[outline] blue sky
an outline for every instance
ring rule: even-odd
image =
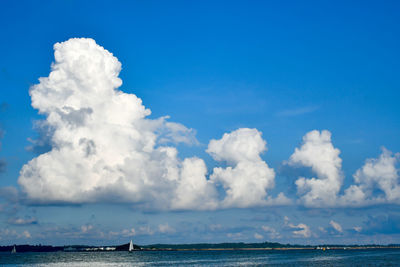
[[[83,1],[8,1],[1,4],[0,13],[2,58],[0,62],[0,187],[0,243],[96,244],[125,242],[132,237],[139,244],[166,242],[177,243],[242,241],[247,242],[273,241],[308,244],[323,243],[400,243],[400,183],[398,175],[400,145],[399,72],[399,4],[395,1],[380,2],[376,1],[305,1],[198,1]],[[113,184],[95,183],[93,188],[105,188],[101,196],[83,197],[78,184],[93,174],[88,171],[84,176],[68,174],[64,178],[79,181],[69,189],[74,196],[56,199],[45,192],[58,193],[48,182],[55,179],[42,164],[60,164],[53,156],[34,167],[29,162],[61,147],[52,134],[46,136],[37,121],[48,123],[62,138],[76,133],[60,127],[64,121],[49,123],[49,114],[58,108],[66,107],[67,99],[57,101],[47,98],[54,106],[45,107],[46,95],[36,86],[37,98],[45,101],[33,105],[29,91],[31,86],[40,84],[39,78],[49,76],[54,58],[54,44],[72,38],[91,38],[97,43],[92,48],[105,47],[122,65],[120,91],[137,96],[151,112],[141,123],[154,122],[160,129],[141,127],[144,139],[159,131],[172,138],[166,144],[161,142],[154,147],[167,146],[178,151],[176,169],[184,174],[184,160],[188,158],[188,172],[196,170],[204,186],[204,196],[196,186],[198,198],[161,208],[153,187],[134,188],[123,193]],[[254,179],[257,190],[249,184],[235,190],[241,197],[227,193],[233,187],[235,179],[253,180],[251,171],[260,166],[262,174]],[[111,144],[114,137],[102,123],[102,129],[84,125],[85,129],[111,134],[93,136],[93,140]],[[116,107],[101,110],[89,105],[89,118],[98,111],[113,115],[117,122],[125,118]],[[182,192],[168,184],[160,193],[184,201],[186,183]],[[138,162],[133,169],[126,169],[122,178],[136,182],[134,172],[143,168]],[[27,183],[20,171],[24,165],[30,167],[33,175]],[[276,198],[282,192],[289,202],[266,203],[267,197]],[[242,175],[228,177],[229,168],[234,169],[242,164]],[[97,149],[97,160],[106,159],[109,155]],[[77,159],[73,150],[62,156]],[[238,142],[249,149],[234,150]],[[87,76],[102,82],[103,75]],[[177,138],[185,137],[193,141],[175,142]],[[310,186],[313,177],[323,182]],[[44,182],[46,190],[39,190],[38,182]],[[87,98],[102,101],[95,93]],[[155,119],[169,115],[169,119],[159,122]],[[116,144],[113,153],[123,155]],[[201,176],[203,161],[207,174]],[[305,177],[305,185],[299,185],[301,177]],[[331,196],[331,200],[323,200],[324,194]],[[116,193],[105,190],[115,186]],[[198,199],[210,201],[208,206]],[[79,83],[74,90],[83,90]],[[130,196],[119,202],[126,193]],[[354,192],[363,192],[363,198]],[[250,201],[251,195],[259,197]],[[152,159],[157,156],[145,154]],[[382,152],[382,147],[391,152]],[[345,191],[351,187],[356,191]]]

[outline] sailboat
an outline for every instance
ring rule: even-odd
[[[132,252],[133,250],[133,244],[131,239],[129,245],[129,250],[127,251]]]
[[[11,252],[12,253],[16,253],[16,247],[15,244]]]

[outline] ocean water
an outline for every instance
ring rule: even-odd
[[[279,251],[275,250],[271,251],[266,250],[260,251],[135,251],[131,253],[125,252],[60,252],[38,253],[0,253],[0,266],[94,266],[98,267],[107,266],[320,266],[400,266],[400,249],[365,249],[363,250],[331,250],[327,251],[313,250],[297,250]]]

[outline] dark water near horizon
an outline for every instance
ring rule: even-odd
[[[134,251],[133,253],[123,252],[76,252],[18,253],[14,254],[8,253],[0,253],[0,266],[94,266],[98,267],[107,266],[400,266],[400,249],[367,249],[363,250],[331,250],[327,251],[313,250],[306,250],[270,251],[266,250],[258,251]]]

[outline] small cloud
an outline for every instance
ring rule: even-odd
[[[334,229],[338,232],[342,233],[343,231],[342,226],[338,223],[332,220],[331,220],[329,224],[334,228],[332,229]]]
[[[146,225],[148,226],[144,226],[140,227],[139,228],[138,234],[145,235],[153,235],[154,233],[154,231],[149,227],[151,226]]]
[[[9,224],[16,225],[31,225],[38,224],[38,222],[36,218],[32,217],[27,217],[29,218],[10,218],[8,221]]]
[[[287,225],[290,219],[286,216],[284,216],[284,224]]]
[[[292,229],[293,236],[296,237],[300,237],[309,238],[311,235],[312,234],[309,226],[303,223],[300,223],[296,225],[289,223],[289,219],[286,215],[284,218],[284,224],[290,229]]]
[[[268,233],[269,238],[273,239],[277,239],[281,237],[279,233],[280,232],[278,232],[273,228],[265,225],[265,226],[260,227],[263,228],[261,229]]]
[[[31,238],[31,235],[29,231],[25,230],[22,232],[18,232],[15,230],[6,229],[2,229],[1,231],[0,229],[0,241],[1,239],[5,240],[22,239],[26,239]]]
[[[82,225],[81,228],[82,233],[86,233],[93,229],[93,226],[91,225]]]
[[[359,233],[362,231],[362,227],[360,226],[356,226],[352,228],[353,230]]]
[[[243,234],[241,233],[227,233],[227,237],[232,239],[237,240],[243,239]]]
[[[176,230],[168,225],[168,223],[164,224],[160,224],[158,227],[159,232],[161,233],[168,234],[175,233],[176,231]]]
[[[121,234],[119,234],[125,237],[131,237],[136,235],[136,232],[134,228],[130,228],[132,229],[126,229],[122,230]],[[118,236],[118,233],[117,234]]]
[[[317,106],[309,106],[305,107],[301,107],[299,108],[289,109],[283,110],[275,114],[278,116],[281,117],[291,117],[298,116],[306,114],[311,113],[319,109],[319,107]]]
[[[260,240],[264,238],[263,235],[256,233],[254,234],[254,238]]]
[[[319,231],[324,232],[322,233],[327,233],[327,230],[324,228],[320,226],[319,228],[318,226]]]
[[[23,230],[22,236],[26,238],[31,238],[31,235],[29,231],[25,230],[24,232]]]
[[[301,223],[297,225],[290,224],[289,227],[293,228],[294,229],[299,229],[293,231],[294,236],[299,236],[307,238],[311,236],[311,231],[308,225]]]

